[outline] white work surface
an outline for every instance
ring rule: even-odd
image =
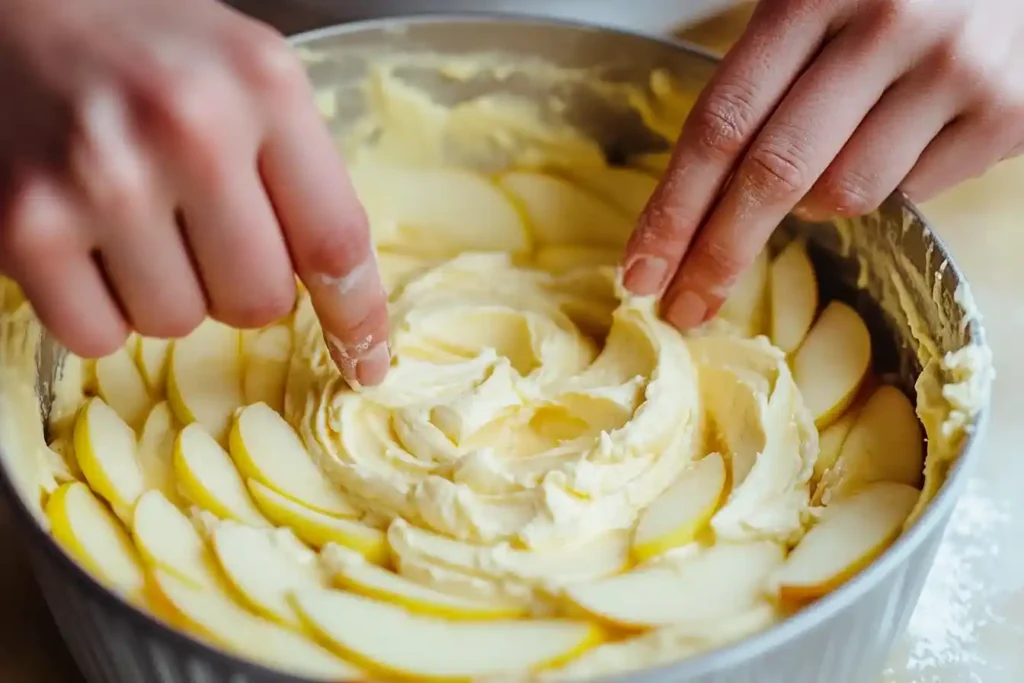
[[[1008,163],[926,205],[924,209],[966,273],[985,318],[998,370],[991,427],[983,444],[983,458],[955,515],[908,631],[897,645],[882,683],[1015,683],[1024,677],[1024,529],[1024,460],[1015,449],[1024,443],[1024,398],[1018,390],[1024,381],[1024,160]],[[79,680],[34,584],[5,509],[0,504],[0,592],[0,680],[15,683],[75,683]],[[686,33],[686,37],[717,47],[725,46],[740,28],[747,13],[741,11]],[[267,2],[280,18],[281,4]]]

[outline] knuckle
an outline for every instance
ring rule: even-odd
[[[699,109],[695,110],[695,124],[698,143],[706,150],[729,156],[737,154],[745,147],[748,139],[757,130],[758,116],[755,105],[757,97],[754,87],[737,82],[732,84],[719,86],[708,94],[707,99]]]
[[[241,32],[233,43],[233,58],[237,66],[254,87],[265,93],[278,96],[296,94],[305,91],[307,83],[306,70],[297,54],[292,50],[283,36],[268,26],[254,22]]]
[[[780,136],[771,136],[752,150],[747,159],[746,179],[755,190],[765,199],[781,198],[801,194],[809,186],[811,175],[800,148],[788,139]]]
[[[362,262],[364,256],[370,249],[366,230],[359,231],[336,229],[325,230],[296,246],[298,252],[297,257],[303,265],[303,270],[320,275],[332,277],[342,277],[349,273]]]
[[[144,117],[167,137],[167,142],[172,146],[192,153],[216,147],[222,136],[223,89],[212,75],[204,75],[199,69],[183,68],[178,70],[160,69],[150,81],[139,86],[134,93],[137,105],[145,112]]]
[[[728,290],[735,282],[740,274],[749,265],[738,250],[717,240],[702,240],[694,246],[692,257],[693,261],[692,271],[700,273],[700,281],[706,284],[709,292],[717,297],[724,298]]]
[[[822,203],[826,204],[840,216],[858,216],[871,212],[881,204],[885,197],[885,192],[881,189],[877,180],[873,180],[853,171],[848,171],[836,176],[830,175],[824,179],[820,190],[815,193],[822,199]]]
[[[31,269],[31,264],[47,259],[61,259],[79,247],[76,235],[70,234],[65,223],[55,219],[52,204],[55,200],[34,191],[29,187],[23,189],[11,198],[0,226],[0,260],[20,264],[20,269]]]

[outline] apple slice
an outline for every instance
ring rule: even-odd
[[[100,398],[91,398],[83,406],[75,423],[74,434],[75,453],[80,467],[90,487],[110,503],[116,514],[124,521],[130,520],[132,507],[146,489],[144,478],[138,462],[137,448],[134,431],[119,415]]]
[[[194,504],[212,513],[221,519],[229,519],[257,527],[268,526],[267,522],[255,506],[247,491],[244,483],[226,451],[196,422],[187,426],[180,432],[176,441],[173,459],[174,470],[181,493]]]
[[[567,168],[565,174],[568,178],[595,195],[604,199],[631,218],[636,219],[645,207],[657,184],[657,179],[649,173],[628,168],[584,165]]]
[[[821,431],[819,438],[819,453],[814,465],[814,480],[820,481],[827,471],[831,469],[836,463],[844,443],[857,417],[857,412],[853,410],[848,410],[837,420]]]
[[[241,340],[239,331],[208,318],[188,336],[175,342],[172,347],[169,364],[167,393],[170,404],[178,420],[185,426],[197,421],[219,441],[226,439],[233,412],[243,404]]]
[[[837,300],[829,303],[812,328],[793,360],[793,376],[819,431],[839,417],[852,401],[870,366],[872,353],[870,336],[864,321],[850,306]]]
[[[179,506],[185,504],[178,491],[173,470],[173,460],[174,446],[178,430],[178,426],[170,406],[165,400],[153,407],[144,425],[137,449],[140,466],[147,489],[159,489],[171,503]]]
[[[283,412],[284,395],[292,349],[292,331],[288,325],[275,325],[259,330],[255,330],[243,335],[244,366],[243,387],[245,402],[251,404],[263,402],[279,413]]]
[[[739,544],[720,543],[702,550],[695,556],[668,563],[635,569],[625,574],[593,582],[571,585],[564,595],[573,605],[605,621],[628,628],[644,628],[678,623],[697,622],[721,619],[736,615],[754,607],[765,597],[768,579],[785,559],[785,550],[777,544],[767,541]]]
[[[207,587],[212,588],[220,585],[213,559],[204,541],[188,518],[158,490],[150,490],[140,498],[135,508],[132,529],[135,544],[147,565],[167,571],[199,588]]]
[[[95,578],[113,591],[130,598],[142,597],[145,586],[145,574],[138,554],[125,530],[111,512],[83,483],[76,482],[62,485],[48,499],[45,510],[54,538]]]
[[[803,242],[794,239],[772,261],[769,270],[770,290],[770,336],[774,344],[788,355],[797,350],[807,335],[814,321],[818,305],[818,286],[815,271]]]
[[[769,278],[769,259],[767,251],[763,250],[750,267],[738,280],[718,313],[718,317],[732,323],[746,336],[751,337],[764,333],[767,325],[768,299],[767,295]]]
[[[190,630],[215,643],[249,659],[291,674],[324,681],[345,681],[364,680],[365,674],[297,632],[251,614],[219,592],[197,588],[165,571],[157,570],[153,572],[153,586],[167,604],[173,608],[179,621]]]
[[[168,363],[172,342],[168,339],[153,338],[140,336],[136,348],[135,359],[144,380],[151,394],[155,396],[163,395],[166,387]]]
[[[474,680],[543,669],[570,659],[600,642],[604,635],[599,628],[587,622],[553,619],[460,622],[413,614],[397,606],[342,591],[306,589],[295,593],[294,603],[303,617],[320,635],[353,660],[365,663],[388,676],[443,680]]]
[[[369,563],[360,554],[330,543],[323,549],[321,556],[326,566],[330,567],[332,578],[338,587],[368,597],[392,603],[416,613],[428,614],[455,620],[475,620],[512,619],[527,616],[528,610],[524,604],[471,599],[440,592],[383,568]]]
[[[541,173],[520,171],[503,174],[499,179],[499,185],[519,202],[524,209],[534,233],[535,240],[542,245],[561,244],[620,248],[625,245],[632,228],[632,220],[625,214],[563,179]]]
[[[641,516],[634,533],[632,551],[637,562],[644,562],[671,549],[693,542],[700,531],[706,528],[715,512],[729,495],[729,478],[725,461],[719,453],[710,453],[684,471],[670,487],[648,506]]]
[[[138,368],[127,347],[123,347],[112,354],[96,360],[95,369],[98,394],[133,430],[141,427],[153,403],[148,389]]]
[[[843,443],[834,467],[821,481],[831,497],[847,495],[867,484],[884,481],[916,486],[920,485],[924,469],[924,443],[921,425],[911,402],[897,387],[882,385],[872,394],[857,415],[854,423]]]
[[[301,629],[302,624],[287,598],[291,591],[301,588],[322,587],[317,564],[317,556],[286,530],[258,529],[226,521],[217,527],[212,536],[212,547],[222,569],[237,592],[249,607],[261,615],[285,626]]]
[[[257,403],[239,411],[229,437],[231,456],[243,477],[253,479],[309,508],[328,515],[346,517],[357,517],[361,512],[353,507],[342,492],[324,476],[315,463],[292,426],[265,403]]]
[[[349,520],[323,514],[280,494],[254,479],[248,479],[247,485],[255,503],[267,518],[277,525],[290,528],[298,538],[318,549],[330,543],[336,543],[357,552],[370,562],[382,564],[388,560],[388,549],[384,532],[353,520]]]
[[[921,495],[918,490],[903,483],[880,482],[870,485],[855,495],[838,501],[826,508],[826,517],[806,534],[772,578],[772,583],[778,587],[780,599],[798,601],[820,597],[835,589],[869,565],[897,538],[905,521]]]
[[[379,248],[398,247],[425,256],[452,256],[463,251],[493,251],[519,253],[530,251],[530,239],[528,229],[513,204],[487,178],[472,172],[451,168],[413,168],[375,164],[354,166],[351,170],[353,185],[368,215],[375,243]]]
[[[550,245],[539,249],[535,257],[534,262],[537,267],[556,274],[564,273],[578,268],[602,266],[615,266],[622,258],[622,250],[602,247],[590,247],[571,245]]]

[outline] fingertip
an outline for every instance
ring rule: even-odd
[[[662,292],[667,283],[670,273],[668,260],[659,257],[641,254],[628,258],[624,266],[623,283],[626,289],[635,294],[641,296],[656,295]]]
[[[698,326],[707,320],[710,310],[707,300],[695,291],[686,289],[674,294],[672,298],[666,301],[663,307],[663,316],[668,323],[680,331],[684,332]]]

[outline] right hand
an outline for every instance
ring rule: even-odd
[[[0,271],[18,281],[43,322],[60,341],[79,356],[98,357],[117,350],[131,330],[165,339],[186,335],[208,315],[236,327],[261,327],[287,314],[294,304],[296,272],[308,289],[333,355],[346,379],[367,385],[379,383],[388,369],[386,297],[371,246],[366,218],[329,134],[318,115],[303,67],[279,34],[213,0],[0,0]]]

